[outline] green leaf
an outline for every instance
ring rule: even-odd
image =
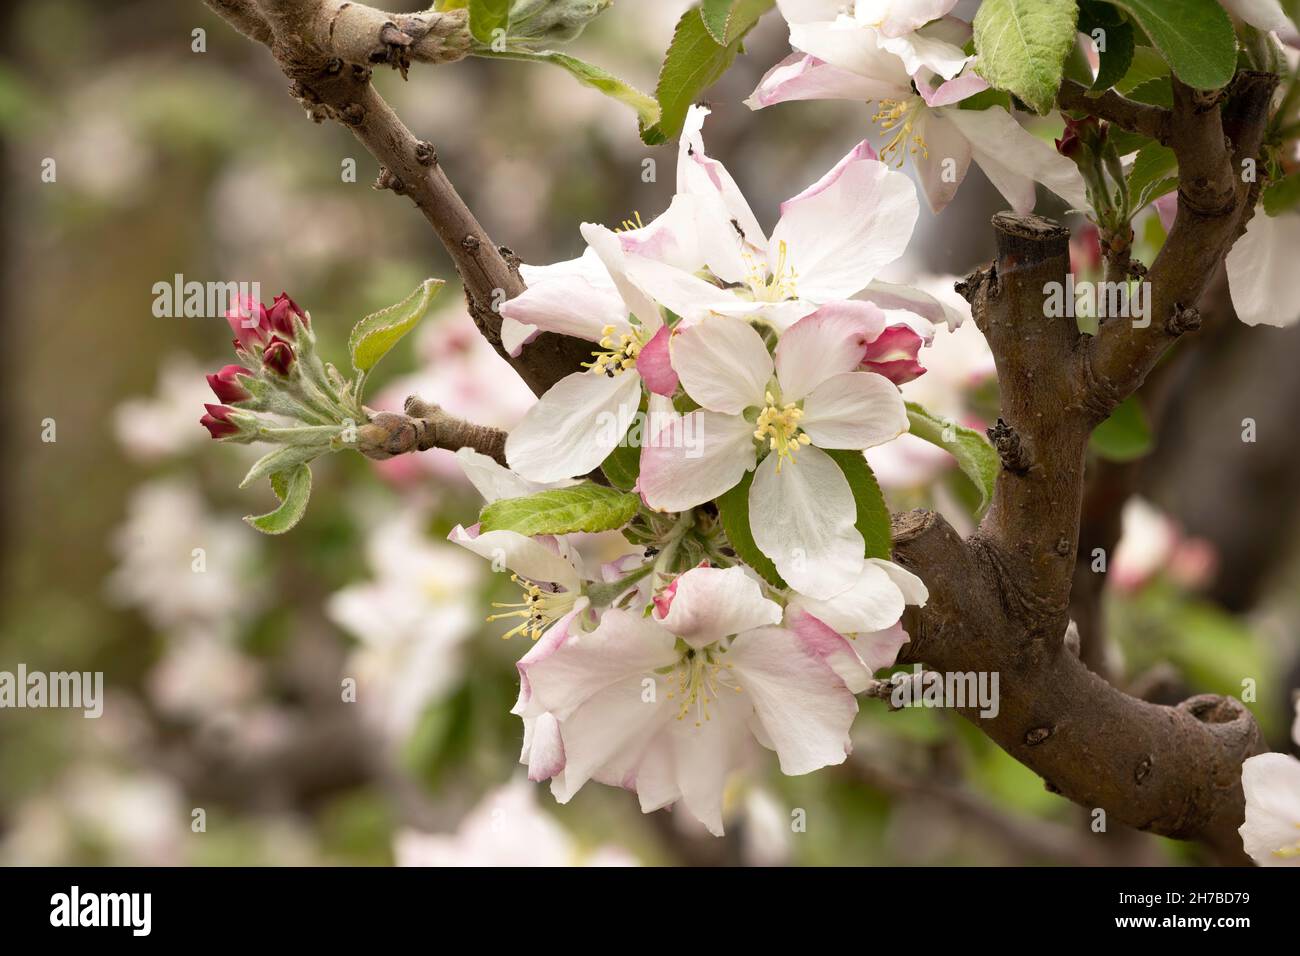
[[[645,130],[659,121],[660,108],[656,100],[617,77],[594,65],[567,54],[555,51],[533,51],[514,49],[499,51],[485,50],[477,51],[480,56],[495,58],[549,63],[565,69],[581,83],[599,91],[634,110],[643,136]]]
[[[700,7],[693,7],[684,14],[678,22],[661,68],[655,94],[661,112],[658,121],[642,130],[643,141],[651,145],[665,142],[680,133],[688,109],[730,66],[741,46],[744,35],[751,29],[763,12],[772,6],[771,0],[737,0],[727,20],[724,43],[718,43],[706,25]]]
[[[622,442],[602,463],[601,470],[614,486],[625,491],[631,491],[639,476],[640,450]]]
[[[1099,60],[1099,71],[1090,88],[1099,91],[1106,90],[1124,77],[1132,64],[1135,47],[1133,28],[1112,5],[1094,0],[1084,0],[1079,5],[1078,31],[1088,36],[1097,49]]]
[[[1134,88],[1153,79],[1166,78],[1170,75],[1169,67],[1162,56],[1153,48],[1139,43],[1133,51],[1132,63],[1122,79],[1115,84],[1115,89],[1128,96]]]
[[[738,557],[751,567],[772,586],[783,589],[788,586],[781,577],[774,564],[758,547],[753,538],[749,517],[749,494],[753,479],[753,472],[746,472],[739,483],[716,499],[720,518],[730,544]]]
[[[246,516],[243,520],[257,530],[270,535],[282,534],[293,528],[304,515],[311,491],[311,472],[306,464],[300,464],[288,473],[278,472],[272,475],[272,486],[281,501],[280,506],[271,512],[258,516]]]
[[[1133,211],[1141,209],[1148,203],[1177,187],[1177,160],[1173,150],[1152,141],[1139,150],[1128,176],[1127,186]]]
[[[1134,86],[1128,93],[1128,98],[1141,103],[1171,108],[1173,103],[1172,85],[1169,76],[1165,75],[1147,80]]]
[[[1300,173],[1292,173],[1271,183],[1262,191],[1261,200],[1265,213],[1270,216],[1276,216],[1295,208],[1300,202]]]
[[[727,21],[731,14],[732,0],[702,0],[700,7],[701,18],[710,36],[720,45],[725,45]]]
[[[1163,56],[1176,76],[1188,85],[1200,89],[1217,89],[1226,85],[1235,73],[1237,56],[1236,38],[1231,21],[1222,6],[1215,0],[1180,0],[1176,4],[1165,0],[1113,0],[1115,5],[1129,14]]]
[[[484,45],[492,44],[495,30],[508,30],[510,11],[512,0],[469,0],[469,27],[472,36]]]
[[[1142,407],[1135,397],[1130,396],[1118,406],[1110,416],[1093,430],[1089,446],[1099,457],[1116,462],[1128,462],[1143,457],[1152,450],[1154,439]]]
[[[980,495],[980,512],[986,509],[991,498],[1000,468],[1000,461],[996,451],[983,435],[974,430],[940,418],[916,403],[909,401],[906,405],[912,434],[937,446],[952,454],[961,470],[974,484]]]
[[[978,57],[976,69],[992,86],[1013,93],[1039,114],[1046,114],[1053,105],[1060,84],[1066,56],[1075,43],[1077,10],[1074,0],[984,0],[974,19],[974,40]]]
[[[577,532],[596,532],[615,529],[627,524],[636,514],[640,504],[640,496],[589,482],[585,482],[571,487],[542,491],[525,497],[500,500],[489,504],[480,512],[481,531],[509,530],[528,536]]]
[[[444,284],[443,280],[427,279],[400,303],[363,318],[354,326],[349,339],[349,348],[354,368],[360,372],[369,372],[396,343],[422,319],[432,301]]]
[[[281,473],[291,473],[299,465],[307,464],[328,449],[328,445],[288,445],[276,448],[256,461],[239,485],[240,488],[246,488],[265,476],[277,476]],[[275,490],[278,497],[283,498],[283,485]]]
[[[890,559],[892,551],[891,521],[890,513],[878,484],[870,467],[862,453],[855,450],[824,450],[836,463],[844,474],[853,492],[857,513],[855,525],[865,540],[865,557]]]

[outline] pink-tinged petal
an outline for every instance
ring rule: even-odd
[[[552,482],[588,473],[600,465],[624,437],[637,411],[641,396],[640,375],[628,372],[611,377],[587,372],[576,372],[564,378],[541,397],[507,438],[505,452],[511,468],[525,478],[537,482]]]
[[[780,628],[762,628],[738,636],[724,656],[741,688],[741,695],[748,698],[765,733],[777,753],[783,774],[797,775],[843,762],[850,750],[849,730],[858,709],[854,696],[834,670],[792,631]]]
[[[968,56],[961,46],[927,32],[910,33],[894,37],[881,36],[879,40],[880,47],[901,59],[907,72],[914,77],[922,77],[931,72],[949,80],[957,76],[974,57]]]
[[[735,486],[756,463],[756,450],[753,436],[754,426],[739,416],[698,410],[683,416],[674,416],[666,424],[647,434],[642,449],[638,489],[647,505],[652,509],[667,512],[680,512],[714,499]]]
[[[642,812],[647,813],[669,806],[682,798],[677,782],[677,774],[673,755],[671,734],[661,733],[654,737],[646,747],[631,780],[631,786],[636,790]]]
[[[696,228],[696,210],[690,196],[676,195],[666,211],[643,227],[623,230],[617,233],[625,253],[644,257],[693,273],[705,264],[700,252]]]
[[[688,395],[707,410],[736,415],[748,408],[763,405],[766,388],[775,368],[762,338],[756,330],[741,318],[713,316],[678,330],[669,340],[672,365]]]
[[[520,762],[528,766],[528,779],[534,783],[550,779],[563,771],[565,764],[564,748],[558,721],[549,713],[544,713],[535,718],[525,721],[525,740]]]
[[[890,98],[899,92],[894,81],[883,82],[831,65],[813,56],[795,52],[767,71],[745,102],[753,111],[783,102],[821,99],[864,101]]]
[[[1278,0],[1222,0],[1222,4],[1231,14],[1257,29],[1266,32],[1275,32],[1282,41],[1293,48],[1300,47],[1300,35],[1295,24],[1284,10]]]
[[[1030,211],[1033,206],[1033,183],[1040,183],[1078,209],[1089,209],[1085,186],[1077,166],[1049,145],[1024,129],[1006,109],[998,107],[981,110],[965,110],[946,106],[939,114],[956,127],[971,145],[974,160],[1019,213]]]
[[[671,364],[669,349],[669,340],[671,332],[668,326],[662,326],[642,348],[638,354],[636,367],[647,387],[650,391],[663,396],[670,396],[674,394],[679,384],[679,379]]]
[[[900,619],[907,603],[902,591],[885,570],[869,560],[849,587],[824,599],[813,598],[802,594],[793,595],[789,605],[790,609],[809,613],[843,636],[874,632],[888,628]]]
[[[897,387],[885,377],[869,372],[851,372],[835,376],[820,385],[805,399],[803,419],[799,422],[814,444],[822,448],[860,450],[884,443],[908,431],[909,423],[905,404]]]
[[[763,597],[761,586],[740,567],[725,568],[700,567],[686,571],[676,579],[676,589],[665,613],[661,613],[657,606],[653,616],[669,631],[695,647],[701,648],[723,638],[758,627],[779,623],[782,613],[781,606]]]
[[[929,208],[936,213],[942,211],[952,199],[967,174],[972,157],[971,145],[958,128],[947,121],[942,113],[922,111],[916,121],[915,131],[927,144],[926,152],[913,155],[914,165]]]
[[[687,711],[682,719],[672,721],[669,730],[677,782],[685,808],[715,836],[723,836],[722,804],[726,783],[732,772],[740,767],[754,745],[746,724],[752,712],[751,702],[725,682],[716,689],[718,696]]]
[[[908,177],[867,156],[862,144],[829,174],[808,190],[782,205],[782,214],[769,243],[769,267],[780,263],[782,252],[787,256],[784,264],[796,274],[799,297],[818,302],[849,298],[872,282],[881,268],[899,258],[907,247],[919,210],[915,187]]]
[[[598,342],[604,336],[606,327],[613,326],[617,335],[628,331],[627,309],[616,291],[595,287],[579,275],[542,280],[500,306],[500,313],[504,318],[542,330]]]
[[[928,342],[913,327],[900,323],[887,328],[867,346],[862,363],[863,369],[881,375],[897,385],[901,385],[918,377],[925,372],[918,359],[919,349]]]
[[[968,71],[931,88],[928,84],[918,84],[918,91],[928,107],[936,108],[955,104],[989,88],[987,81],[973,71]]]
[[[1295,250],[1300,247],[1300,214],[1289,213],[1274,217],[1268,216],[1263,209],[1258,209],[1249,221],[1245,232],[1228,253],[1226,267],[1233,306],[1240,320],[1248,325],[1290,326],[1300,319],[1300,268],[1296,267]]]
[[[856,507],[851,489],[839,467],[824,451],[812,446],[799,449],[797,463],[787,462],[777,471],[778,456],[772,453],[757,467],[749,498],[749,516],[756,545],[773,561],[782,577],[794,588],[813,597],[827,598],[851,586],[863,568],[865,544],[855,525]]]
[[[1177,211],[1177,190],[1166,194],[1152,203],[1159,217],[1162,226],[1167,233],[1172,227]]]
[[[448,540],[533,582],[559,584],[565,591],[576,591],[582,586],[575,567],[539,539],[531,538],[516,532],[504,530],[481,532],[477,524],[468,529],[458,525],[448,534]]]
[[[796,608],[787,611],[786,626],[794,631],[806,649],[826,662],[852,693],[857,694],[865,690],[873,678],[873,671],[867,667],[854,651],[847,639],[812,614]]]
[[[957,4],[958,0],[858,0],[854,5],[855,16],[860,24],[877,29],[882,36],[891,38],[904,36],[935,20],[947,16]]]
[[[812,55],[821,61],[864,78],[874,84],[878,91],[871,99],[902,99],[912,94],[911,78],[900,57],[880,47],[875,30],[861,28],[849,18],[841,17],[831,22],[792,23],[790,29],[790,44],[793,49]]]
[[[555,622],[531,647],[515,665],[520,677],[520,690],[515,704],[510,713],[526,718],[532,718],[546,712],[545,708],[540,706],[534,701],[527,671],[534,665],[545,661],[568,640],[571,629],[582,613],[586,611],[585,607],[575,609]]]
[[[946,323],[952,331],[961,326],[969,314],[969,307],[959,311],[924,291],[913,287],[874,280],[860,296],[861,300],[870,302],[885,310],[907,312],[934,325]]]
[[[781,204],[781,214],[785,214],[789,206],[800,201],[814,198],[837,184],[850,164],[868,160],[878,160],[878,155],[866,139],[855,146],[818,180],[796,195]]]
[[[870,302],[845,300],[827,304],[796,322],[783,333],[775,349],[775,367],[782,391],[782,399],[787,402],[800,401],[827,379],[857,369],[871,348],[871,344],[885,332],[887,320],[883,312]]]

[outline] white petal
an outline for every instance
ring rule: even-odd
[[[714,315],[678,332],[669,340],[672,365],[688,395],[706,409],[736,415],[748,407],[761,406],[774,366],[762,337],[743,319]]]
[[[884,443],[907,431],[909,426],[906,408],[898,388],[885,377],[872,372],[849,372],[832,378],[817,387],[804,402],[804,417],[799,424],[818,447],[836,449],[863,449]]]
[[[858,710],[854,697],[834,671],[792,631],[778,628],[764,628],[738,636],[725,655],[742,689],[741,694],[749,699],[761,724],[778,755],[782,772],[793,776],[843,762],[849,750],[849,729]]]
[[[1294,23],[1286,14],[1277,0],[1221,0],[1223,6],[1232,14],[1252,26],[1262,31],[1277,33],[1282,40],[1292,46],[1296,46],[1300,36]]]
[[[928,599],[928,590],[925,584],[918,576],[890,561],[877,558],[868,558],[867,563],[883,570],[900,590],[907,604],[924,607]]]
[[[654,616],[667,630],[696,647],[703,647],[720,639],[759,627],[778,623],[782,615],[782,607],[763,597],[761,586],[739,567],[722,568],[702,567],[686,571],[677,578],[667,613],[662,616],[656,608]]]
[[[715,836],[723,836],[722,806],[725,786],[729,776],[741,763],[751,744],[746,724],[751,712],[750,702],[726,685],[719,687],[719,696],[708,704],[708,720],[694,710],[686,712],[684,719],[672,721],[670,731],[677,781],[685,807]]]
[[[613,325],[619,333],[628,331],[627,309],[619,295],[612,290],[595,288],[586,279],[576,276],[547,279],[530,286],[518,296],[501,304],[500,311],[503,318],[545,330],[597,342],[603,337],[605,327]]]
[[[927,155],[913,155],[914,164],[929,207],[935,213],[942,211],[952,199],[967,174],[972,156],[970,143],[956,126],[946,120],[942,113],[923,110],[916,123],[916,132],[926,141]]]
[[[856,157],[842,164],[808,190],[782,204],[782,214],[769,243],[769,262],[779,256],[784,241],[789,264],[796,270],[798,296],[817,302],[848,298],[866,286],[884,266],[900,257],[908,245],[919,210],[915,186],[909,178],[874,159]]]
[[[501,338],[503,347],[510,356],[518,356],[525,345],[532,341],[536,334],[540,331],[537,326],[520,322],[507,317],[502,319],[501,328]]]
[[[1029,212],[1033,207],[1032,188],[1026,188],[1025,180],[1041,183],[1079,210],[1088,208],[1086,190],[1077,166],[1047,143],[1025,130],[1005,108],[997,107],[981,110],[964,110],[954,107],[946,107],[939,111],[944,118],[956,126],[971,145],[975,161],[1018,212]]]
[[[850,587],[825,599],[800,596],[792,600],[791,605],[811,614],[839,633],[845,635],[874,632],[891,627],[900,620],[906,603],[902,592],[887,573],[875,564],[867,561]]]
[[[756,450],[753,436],[754,426],[741,417],[703,410],[698,410],[675,419],[648,439],[642,449],[638,488],[650,508],[668,512],[679,512],[714,499],[736,485],[747,471],[755,468]]]
[[[546,712],[535,718],[525,719],[525,741],[520,761],[528,766],[528,780],[535,782],[551,779],[563,770],[565,761],[563,744],[558,723],[552,714]]]
[[[1277,852],[1300,849],[1300,776],[1300,761],[1281,753],[1267,753],[1248,758],[1242,765],[1242,785],[1246,800],[1245,821],[1239,829],[1245,850],[1260,866],[1300,866],[1300,854],[1284,855]]]
[[[782,577],[794,588],[813,597],[826,598],[849,587],[862,571],[865,542],[855,526],[856,508],[851,488],[836,463],[817,447],[805,447],[799,450],[797,464],[786,463],[778,473],[776,454],[771,454],[758,466],[750,493],[749,512],[755,544],[773,561]]]
[[[928,69],[948,80],[958,75],[971,59],[961,47],[938,37],[916,32],[893,37],[881,37],[880,47],[901,58],[908,73],[914,75],[923,70]]]
[[[539,540],[511,531],[502,530],[477,533],[477,526],[468,531],[458,524],[448,536],[449,540],[534,582],[558,584],[567,591],[577,591],[582,586],[577,571],[570,562]]]
[[[911,93],[911,78],[900,58],[879,46],[875,31],[860,26],[850,18],[841,17],[834,22],[792,23],[790,29],[790,43],[792,47],[831,65],[856,74],[876,84],[880,91],[873,99],[901,99]]]
[[[745,104],[755,110],[787,101],[833,99],[864,101],[890,98],[899,92],[895,82],[881,82],[832,65],[808,54],[795,52],[774,66],[763,76]]]
[[[524,497],[550,487],[572,484],[568,481],[553,484],[528,481],[488,456],[466,447],[456,450],[455,455],[466,477],[488,503],[506,498]]]
[[[862,363],[867,345],[881,334],[887,324],[886,318],[879,308],[867,302],[847,300],[827,304],[796,322],[781,335],[775,350],[775,366],[784,402],[799,401],[831,377],[854,370]]]
[[[969,310],[959,311],[924,291],[913,287],[874,280],[861,295],[862,300],[875,304],[882,309],[909,312],[933,324],[946,322],[951,330],[957,329],[969,314]]]
[[[549,482],[588,473],[600,465],[626,433],[637,410],[641,395],[641,377],[629,371],[612,377],[579,371],[564,378],[541,397],[507,438],[505,449],[510,467],[531,481]]]
[[[617,233],[624,252],[647,258],[690,272],[697,270],[704,264],[699,247],[696,225],[696,205],[691,196],[678,195],[673,198],[668,209],[643,227],[623,230]]]
[[[777,6],[784,19],[790,24],[809,22],[834,20],[845,5],[843,0],[777,0]]]
[[[1245,232],[1228,253],[1226,266],[1233,306],[1239,318],[1248,325],[1288,326],[1300,319],[1300,268],[1296,267],[1295,250],[1300,247],[1300,214],[1290,213],[1271,218],[1259,207],[1249,222]]]
[[[855,16],[860,24],[877,28],[883,37],[899,37],[911,33],[927,23],[947,15],[957,4],[957,0],[858,0],[854,5]]]

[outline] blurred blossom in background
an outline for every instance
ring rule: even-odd
[[[437,450],[374,464],[352,454],[320,461],[309,516],[289,535],[263,539],[239,519],[271,505],[269,491],[236,489],[256,452],[212,445],[197,420],[210,396],[202,374],[227,362],[230,332],[222,318],[155,318],[152,285],[173,279],[259,281],[266,300],[285,289],[304,307],[336,363],[354,321],[401,298],[425,276],[455,278],[441,247],[409,204],[372,189],[374,163],[340,127],[309,123],[268,56],[198,5],[19,0],[0,9],[0,135],[3,147],[1,267],[6,280],[3,441],[0,668],[104,671],[107,702],[99,721],[60,711],[0,712],[0,863],[550,865],[1182,862],[1188,848],[1129,832],[1090,842],[1081,810],[1045,792],[1041,781],[947,711],[861,708],[849,762],[806,777],[785,777],[762,763],[727,790],[725,839],[713,839],[684,814],[642,815],[628,793],[589,786],[565,806],[522,777],[515,664],[529,642],[483,619],[491,602],[518,600],[508,577],[446,539],[453,526],[472,523],[482,502],[449,452]],[[1106,606],[1126,682],[1152,681],[1153,695],[1240,691],[1242,672],[1280,681],[1294,663],[1300,570],[1295,513],[1267,538],[1245,538],[1216,511],[1245,507],[1258,476],[1215,468],[1175,416],[1158,453],[1135,464]],[[375,81],[416,134],[437,144],[439,160],[489,231],[529,263],[552,263],[581,253],[579,224],[658,214],[673,195],[676,146],[643,147],[628,110],[542,65],[473,60]],[[710,153],[725,162],[761,216],[804,187],[871,130],[865,104],[824,102],[751,113],[741,102],[788,47],[785,25],[773,14],[757,26],[737,64],[711,92]],[[939,329],[904,397],[979,431],[997,419],[997,381],[988,349],[951,283],[991,255],[987,218],[1005,204],[974,166],[939,232],[927,210],[898,275],[967,316],[957,331]],[[478,422],[510,428],[534,397],[476,331],[457,289],[446,289],[435,314],[384,364],[370,393],[373,408],[398,409],[411,393]],[[619,0],[574,43],[573,51],[648,90],[685,0]],[[963,529],[973,526],[973,487],[934,446],[906,437],[868,455],[894,507],[936,506]],[[581,542],[588,569],[629,550],[616,533]],[[1224,343],[1219,359],[1262,349],[1300,360],[1295,334],[1265,345]],[[1247,362],[1225,360],[1199,374],[1249,391]],[[1258,713],[1275,749],[1286,749],[1290,713]],[[1300,474],[1300,447],[1267,464],[1275,484]],[[1229,572],[1252,560],[1264,584],[1247,588]],[[1171,491],[1170,474],[1193,475],[1193,493]],[[58,158],[57,182],[39,181],[43,158]],[[194,28],[206,29],[206,53],[191,52]]]

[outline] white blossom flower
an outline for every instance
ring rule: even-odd
[[[892,38],[871,24],[871,13],[825,17],[825,4],[781,4],[790,26],[790,44],[797,51],[769,70],[746,103],[754,110],[790,100],[825,99],[876,100],[880,106],[873,118],[890,137],[880,157],[899,166],[910,155],[931,209],[938,213],[952,199],[974,160],[1018,213],[1031,211],[1035,202],[1035,182],[1041,183],[1077,208],[1088,209],[1086,188],[1075,164],[1022,128],[1006,108],[962,109],[958,104],[988,86],[970,67],[971,60],[960,47],[970,28],[952,17],[932,23],[917,31]],[[875,5],[859,4],[859,12]]]
[[[1242,785],[1246,801],[1245,820],[1239,829],[1245,851],[1261,866],[1300,866],[1300,760],[1283,753],[1266,753],[1246,759],[1242,767]],[[1291,732],[1294,742],[1300,747],[1300,700],[1296,701],[1297,716]]]
[[[756,470],[748,499],[754,541],[795,589],[824,599],[849,587],[862,571],[864,540],[855,526],[856,508],[852,489],[837,463],[821,449],[865,449],[894,438],[908,430],[907,414],[897,387],[881,375],[858,370],[870,328],[883,326],[885,316],[869,303],[850,301],[828,305],[796,323],[780,337],[773,359],[758,332],[742,319],[717,316],[675,333],[670,341],[671,359],[687,393],[703,407],[669,423],[643,450],[639,488],[647,504],[659,510],[682,511],[717,497],[738,483],[747,471]],[[689,428],[702,438],[695,449],[674,438],[674,431]]]
[[[852,694],[823,658],[796,632],[780,628],[781,607],[763,597],[760,586],[740,568],[696,568],[681,575],[650,618],[616,608],[606,611],[595,631],[544,638],[519,665],[525,687],[515,713],[548,716],[557,732],[563,767],[553,774],[552,790],[559,802],[567,802],[589,779],[637,791],[644,813],[680,802],[713,833],[721,835],[723,793],[728,777],[749,756],[754,739],[777,752],[783,773],[800,774],[844,761],[850,746],[848,733],[858,706]]]
[[[1300,320],[1300,270],[1295,268],[1294,251],[1300,244],[1300,214],[1293,211],[1270,217],[1261,205],[1255,212],[1242,235],[1228,253],[1225,264],[1233,306],[1240,320],[1249,325],[1290,326]]]
[[[453,834],[430,834],[408,829],[399,832],[395,839],[394,850],[397,865],[405,867],[486,867],[491,866],[532,867],[593,866],[637,866],[636,858],[618,846],[603,846],[585,851],[567,830],[538,807],[534,788],[522,781],[516,780],[487,794],[476,808],[468,814]]]

